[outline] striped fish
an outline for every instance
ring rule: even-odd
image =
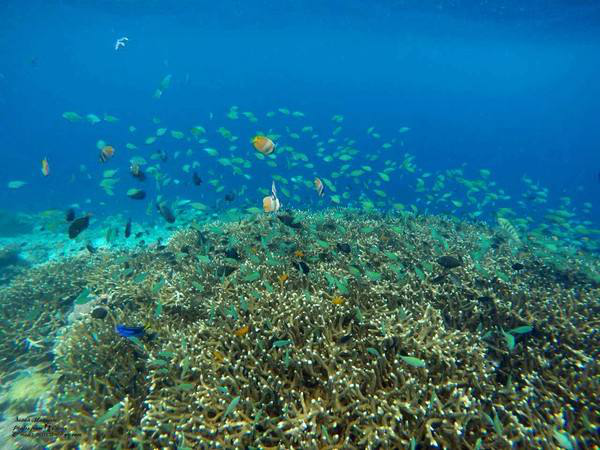
[[[320,197],[324,196],[324,185],[320,178],[316,177],[314,181],[314,185],[317,192]]]
[[[100,154],[99,156],[100,162],[104,163],[114,155],[115,151],[113,147],[111,146],[105,146],[100,150]]]
[[[264,212],[276,212],[280,209],[281,205],[279,200],[276,194],[276,189],[274,181],[272,183],[272,195],[263,198],[263,208]]]

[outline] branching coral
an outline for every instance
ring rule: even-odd
[[[529,446],[555,446],[557,431],[587,445],[595,442],[598,411],[598,343],[597,285],[579,278],[576,291],[550,277],[526,242],[516,250],[487,228],[438,217],[390,217],[335,211],[317,215],[294,212],[294,221],[266,217],[190,228],[176,233],[167,245],[127,253],[98,255],[78,280],[58,288],[50,297],[70,298],[86,285],[108,312],[105,318],[85,317],[62,330],[54,351],[54,367],[60,378],[54,389],[51,411],[76,438],[66,436],[47,443],[51,446],[113,446],[226,448],[400,448],[416,444],[454,448]],[[146,336],[134,342],[114,333],[116,323],[148,327]],[[12,294],[31,292],[15,286]]]

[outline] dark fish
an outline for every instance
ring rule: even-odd
[[[107,316],[108,312],[107,309],[106,309],[102,307],[97,307],[91,312],[91,316],[96,319],[103,319]]]
[[[127,221],[124,234],[125,238],[129,238],[131,234],[131,228],[132,224],[131,219],[127,219],[129,220]]]
[[[133,190],[129,193],[128,194],[129,198],[136,200],[141,200],[145,198],[146,196],[146,192],[142,190]]]
[[[135,238],[139,238],[143,236],[143,232],[139,232],[135,234]]]
[[[73,208],[69,208],[66,213],[66,221],[68,222],[72,222],[75,218],[75,212]]]
[[[519,271],[520,270],[524,269],[524,265],[520,263],[516,262],[518,263],[515,263],[511,266],[513,270]]]
[[[350,254],[351,252],[351,246],[347,243],[338,243],[337,242],[336,247],[340,252],[347,254]]]
[[[232,248],[228,248],[230,249],[226,249],[224,254],[225,254],[226,257],[231,259],[240,260],[241,258],[237,250],[238,249]]]
[[[138,164],[133,163],[130,167],[130,172],[134,178],[135,178],[141,181],[145,181],[146,177],[144,172],[141,169],[140,165]]]
[[[196,173],[198,172],[194,172],[192,178],[192,182],[193,180],[194,185],[199,186],[201,185],[202,181],[201,177]]]
[[[162,203],[157,206],[160,213],[163,218],[169,223],[174,223],[175,221],[175,217],[172,211],[169,206],[165,203]]]
[[[224,198],[227,202],[232,202],[235,198],[235,194],[233,192],[229,192],[231,193],[226,194]]]
[[[93,254],[97,252],[97,250],[91,243],[87,243],[86,245],[86,249],[88,250],[90,254]]]
[[[166,162],[168,158],[167,153],[163,150],[159,150],[152,155],[155,159],[159,159],[163,162]]]
[[[294,217],[290,214],[285,213],[277,216],[277,217],[281,222],[290,227],[296,229],[300,229],[302,228],[302,224],[300,222],[296,222]]]
[[[224,265],[217,268],[217,272],[216,272],[218,277],[227,277],[237,270],[237,268],[232,266],[228,266]]]
[[[308,265],[303,261],[299,261],[295,263],[295,264],[299,271],[300,270],[301,270],[303,274],[307,275],[309,273],[310,269]]]
[[[452,256],[446,255],[437,259],[438,264],[439,264],[446,269],[451,269],[462,266],[462,262],[457,258]]]
[[[70,239],[74,239],[89,226],[89,215],[73,220],[70,225],[68,229],[68,234]]]
[[[131,337],[140,337],[144,336],[145,332],[145,327],[131,327],[124,325],[119,324],[115,326],[115,330],[120,336],[128,338]]]

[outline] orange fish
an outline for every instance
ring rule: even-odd
[[[324,185],[320,178],[316,177],[314,181],[314,183],[315,189],[316,189],[319,196],[324,196]]]
[[[280,275],[279,274],[278,278],[280,285],[283,288],[285,281],[287,281],[289,277],[287,273],[284,273]]]
[[[300,250],[296,250],[294,253],[294,256],[298,258],[300,258],[304,257],[304,252]]]
[[[249,326],[247,325],[244,326],[238,329],[234,332],[235,336],[240,337],[244,336],[245,335],[249,332]]]
[[[276,145],[274,144],[272,140],[265,136],[257,135],[252,139],[252,143],[256,150],[264,155],[268,155],[272,153],[275,149]]]
[[[268,196],[263,198],[263,206],[264,212],[275,212],[279,210],[280,208],[280,203],[278,199],[274,197],[270,196]]]
[[[333,297],[332,302],[333,304],[337,305],[341,305],[344,303],[344,299],[342,296],[338,295],[337,295]]]
[[[41,162],[41,171],[43,175],[43,176],[47,176],[50,174],[50,170],[47,158],[43,158]]]
[[[263,208],[264,212],[276,212],[280,209],[281,205],[279,200],[276,195],[276,190],[274,180],[272,183],[272,196],[267,196],[263,198]]]
[[[113,147],[107,145],[102,148],[100,152],[100,162],[104,163],[114,155],[115,151]]]

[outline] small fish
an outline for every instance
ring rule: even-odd
[[[162,161],[162,162],[166,162],[168,158],[168,157],[167,153],[163,150],[159,150],[151,154],[150,158],[154,160],[158,159]]]
[[[192,178],[193,184],[197,186],[200,186],[202,183],[202,178],[196,173],[198,172],[194,172]]]
[[[25,181],[17,180],[12,180],[14,181],[9,181],[7,185],[9,189],[18,189],[26,185],[27,184]]]
[[[115,151],[113,147],[112,146],[106,145],[100,150],[100,154],[99,156],[100,162],[104,163],[114,155]]]
[[[252,143],[255,149],[264,155],[269,155],[275,150],[276,146],[271,139],[265,136],[257,135],[252,139]]]
[[[169,223],[174,223],[176,219],[172,211],[169,206],[165,203],[161,203],[157,205],[158,210],[162,217]]]
[[[344,303],[344,299],[342,296],[338,295],[337,295],[333,297],[332,302],[335,305],[341,305]]]
[[[131,234],[132,221],[129,218],[126,224],[124,234],[125,238],[129,238]]]
[[[72,222],[75,218],[75,212],[73,208],[69,208],[66,213],[65,217],[67,222]]]
[[[86,245],[86,248],[90,254],[93,254],[97,252],[97,250],[92,244],[88,242]]]
[[[287,280],[288,280],[289,276],[287,273],[284,273],[278,276],[278,280],[279,282],[281,287],[283,288],[284,285]]]
[[[314,181],[314,185],[317,192],[320,197],[324,196],[324,185],[320,178],[316,177]]]
[[[310,269],[309,267],[304,261],[300,260],[301,261],[297,261],[295,265],[298,270],[302,271],[303,274],[306,275],[309,273]]]
[[[135,200],[143,200],[146,196],[146,192],[140,189],[132,188],[127,191],[127,196],[132,199]]]
[[[130,172],[134,178],[135,178],[141,181],[145,181],[146,177],[139,164],[133,163],[130,167]]]
[[[226,202],[232,202],[235,198],[235,193],[231,192],[229,193],[227,193],[224,198]]]
[[[117,51],[121,48],[124,48],[126,45],[128,41],[128,38],[126,37],[122,37],[116,40],[114,49]]]
[[[235,329],[234,335],[238,337],[241,337],[245,335],[249,332],[249,327],[250,326],[246,325],[242,327],[236,330]]]
[[[141,337],[145,335],[145,327],[131,327],[124,325],[119,324],[115,326],[115,330],[120,336],[128,338],[131,337]]]
[[[43,176],[47,176],[50,174],[50,170],[47,158],[43,158],[41,162],[41,171],[43,175]]]
[[[90,216],[86,214],[86,216],[73,220],[70,225],[68,229],[68,234],[70,239],[74,239],[89,226],[89,220]]]
[[[264,212],[276,212],[280,209],[281,205],[279,200],[276,194],[276,189],[274,181],[272,183],[272,196],[267,196],[263,198],[263,208]]]

